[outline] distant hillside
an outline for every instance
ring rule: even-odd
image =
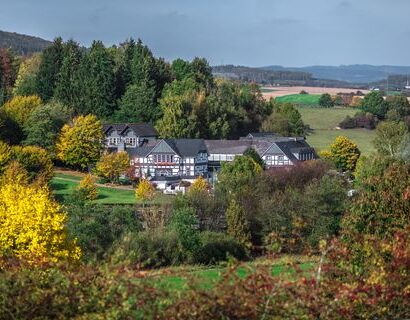
[[[8,32],[2,31],[0,29],[0,48],[9,48],[13,49],[16,53],[24,55],[41,51],[51,44],[51,42],[40,38],[26,35]]]
[[[295,69],[289,70],[279,66],[277,70],[271,70],[267,68],[256,68],[241,66],[227,65],[213,66],[213,74],[216,76],[232,79],[237,79],[246,82],[254,82],[262,84],[274,84],[298,86],[316,86],[339,87],[352,87],[352,84],[344,81],[334,80],[330,78],[326,79],[319,79],[317,78],[309,72]]]
[[[260,69],[278,72],[276,71],[283,71],[306,72],[311,73],[314,78],[338,80],[341,81],[346,81],[352,83],[370,83],[380,81],[387,78],[389,75],[410,74],[410,67],[402,66],[383,66],[361,65],[342,65],[340,66],[311,66],[298,68],[278,66],[267,66]]]

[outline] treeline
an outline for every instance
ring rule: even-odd
[[[301,80],[305,81],[312,80],[312,75],[306,72],[280,71],[276,71],[266,70],[259,68],[255,68],[242,66],[226,65],[219,66],[215,66],[212,68],[214,73],[223,75],[225,74],[232,77],[236,77],[242,81],[261,83],[273,83],[278,80]]]
[[[43,50],[52,43],[51,42],[40,38],[27,35],[9,32],[3,31],[0,30],[0,48],[9,48],[21,55],[26,55],[39,52]]]
[[[294,70],[293,71],[287,70],[270,70],[267,68],[255,68],[242,66],[226,65],[222,65],[220,66],[215,66],[212,68],[215,76],[218,77],[237,80],[247,83],[248,82],[262,84],[275,85],[306,86],[352,88],[352,87],[363,88],[363,85],[357,85],[344,81],[328,79],[318,79],[312,76],[312,73]]]
[[[59,123],[54,123],[53,127],[60,129],[63,123],[81,115],[94,114],[101,122],[146,122],[153,123],[163,138],[236,138],[267,127],[262,125],[275,110],[275,104],[264,100],[257,85],[223,80],[214,78],[211,67],[204,58],[196,58],[191,61],[177,59],[170,63],[161,58],[155,58],[150,49],[139,40],[130,39],[119,45],[106,48],[101,41],[94,41],[90,49],[81,48],[74,40],[64,41],[58,38],[41,53],[22,60],[10,50],[4,50],[0,52],[1,101],[4,105],[0,109],[0,125],[3,129],[2,139],[10,143],[18,143],[28,137],[32,127],[47,119],[54,119]],[[8,132],[14,132],[14,138],[5,136]],[[294,132],[282,131],[291,134],[300,134],[300,130]],[[35,104],[27,104],[29,100]],[[31,114],[36,109],[35,116]]]

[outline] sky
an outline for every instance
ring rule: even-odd
[[[410,65],[410,0],[136,0],[0,0],[0,30],[29,34],[52,40],[58,35],[66,39],[72,38],[84,46],[89,46],[93,40],[102,40],[107,46],[121,42],[130,37],[142,39],[156,55],[171,61],[176,58],[191,59],[196,56],[205,57],[212,65],[227,64],[254,66],[280,65],[291,66],[358,64],[391,65]]]

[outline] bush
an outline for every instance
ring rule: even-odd
[[[129,265],[139,266],[143,268],[156,268],[181,264],[186,261],[186,257],[181,246],[176,232],[160,230],[153,231],[146,231],[138,233],[127,233],[114,247],[111,258],[114,263],[119,264],[123,263]]]
[[[109,207],[90,203],[84,204],[78,204],[70,205],[67,207],[68,213],[68,221],[67,226],[71,236],[77,238],[77,242],[83,251],[83,255],[86,260],[100,259],[104,257],[116,241],[120,240],[123,234],[130,232],[137,232],[142,230],[141,224],[137,218],[132,207],[120,206],[115,206]]]
[[[201,247],[195,258],[195,263],[206,264],[211,264],[227,260],[229,256],[231,256],[239,260],[244,260],[247,256],[245,248],[237,241],[231,237],[223,233],[209,232],[203,232],[200,236],[201,243]]]
[[[355,114],[353,118],[349,116],[345,116],[347,117],[338,125],[343,129],[362,128],[364,128],[371,130],[374,129],[377,123],[377,118],[373,115],[370,113],[358,112],[360,113]]]
[[[325,93],[321,95],[319,101],[319,105],[322,107],[329,108],[334,106],[334,102],[330,94],[326,93]]]
[[[22,266],[15,267],[0,273],[0,320],[17,319],[157,319],[162,300],[169,299],[166,292],[153,289],[152,285],[144,281],[135,281],[141,277],[139,271],[131,271],[122,269],[114,269],[104,265],[100,267],[83,265],[79,267],[71,267],[66,265],[35,269]]]

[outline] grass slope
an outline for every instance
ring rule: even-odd
[[[228,269],[222,266],[209,267],[199,266],[184,266],[180,267],[174,267],[162,269],[158,271],[154,271],[147,276],[148,281],[152,281],[155,286],[159,288],[171,291],[181,291],[190,287],[206,289],[211,289],[223,276]],[[273,276],[279,276],[282,278],[287,278],[292,279],[300,275],[306,276],[314,270],[317,260],[313,257],[302,257],[300,262],[298,258],[290,257],[286,257],[279,259],[269,259],[257,260],[239,265],[235,270],[234,275],[240,278],[244,278],[250,274],[259,270],[269,270]],[[289,263],[294,263],[300,271],[296,271]]]
[[[303,121],[310,126],[313,132],[307,136],[307,140],[311,146],[315,147],[319,151],[327,149],[337,136],[345,136],[347,137],[357,144],[362,153],[363,154],[368,155],[374,151],[374,147],[372,143],[375,137],[375,131],[364,129],[345,129],[341,130],[336,128],[341,121],[348,115],[352,116],[359,110],[351,108],[320,108],[298,107],[298,109],[302,116]]]
[[[292,95],[287,95],[279,97],[278,96],[275,100],[276,102],[285,103],[292,103],[299,106],[318,106],[319,104],[320,95],[306,94],[290,94]]]
[[[107,187],[98,187],[98,197],[95,201],[96,203],[105,204],[136,204],[141,203],[136,200],[134,190],[118,189]],[[81,178],[80,176],[66,174],[56,173],[51,182],[51,188],[53,191],[53,193],[58,201],[64,201],[68,196],[72,194],[77,187]],[[152,204],[161,204],[170,202],[173,196],[168,196],[161,193],[157,195],[155,199],[152,202]]]

